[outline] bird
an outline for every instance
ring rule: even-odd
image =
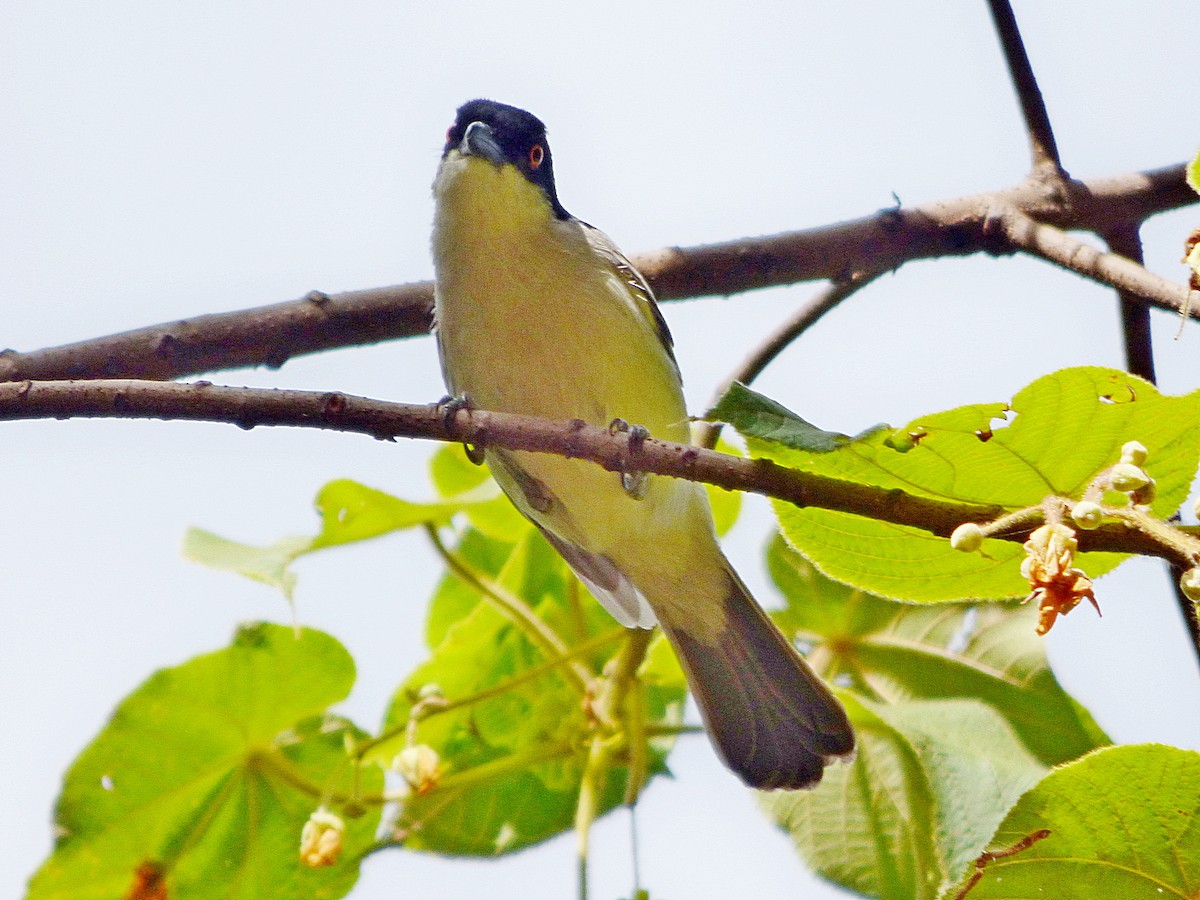
[[[690,428],[672,338],[647,281],[607,235],[568,212],[559,201],[545,125],[530,111],[485,99],[474,99],[460,106],[447,136],[433,186],[432,254],[435,272],[434,326],[442,370],[451,397],[479,409],[609,426],[629,422],[655,438],[688,443]],[[579,459],[485,446],[482,453],[496,482],[521,513],[532,521],[590,591],[624,627],[662,627],[681,664],[711,741],[725,765],[753,789],[797,789],[817,785],[830,761],[852,757],[856,739],[843,706],[759,606],[719,547],[706,494],[698,483],[664,476],[624,477]]]

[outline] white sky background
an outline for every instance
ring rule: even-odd
[[[6,2],[0,8],[0,345],[29,350],[193,315],[429,277],[430,183],[455,106],[480,94],[527,107],[549,123],[562,202],[631,252],[831,223],[891,206],[893,190],[906,205],[1009,185],[1023,176],[1029,154],[983,0],[891,3],[343,3]],[[50,847],[49,815],[64,771],[124,696],[155,669],[225,645],[241,619],[288,620],[283,601],[263,587],[183,562],[177,548],[190,523],[258,543],[316,528],[310,500],[324,481],[345,476],[419,500],[431,446],[309,431],[173,423],[51,422],[1,423],[0,660],[3,789],[0,793],[0,896],[14,896]],[[818,324],[757,385],[821,426],[850,432],[969,402],[1004,400],[1039,374],[1072,364],[1123,364],[1112,294],[1033,260],[975,258],[912,265],[868,288]],[[1200,144],[1194,88],[1200,83],[1194,16],[1167,0],[1025,0],[1016,6],[1069,171],[1085,178],[1180,162]],[[1103,620],[1083,606],[1047,638],[1058,675],[1118,741],[1200,746],[1198,676],[1160,565],[1136,562],[1098,583]],[[652,785],[639,813],[643,881],[655,897],[842,896],[812,879],[701,739],[691,738],[671,758],[678,779]],[[360,681],[345,711],[367,728],[376,727],[391,689],[419,659],[423,608],[436,572],[419,536],[386,539],[303,561],[298,596],[302,621],[337,635],[357,657]],[[496,863],[449,861],[396,851],[369,861],[353,898],[559,898],[573,895],[572,836]],[[694,410],[755,340],[816,289],[815,285],[665,306]],[[402,401],[435,401],[442,393],[432,341],[422,339],[295,360],[282,369],[218,373],[217,382],[337,390]],[[1154,315],[1161,388],[1176,394],[1200,385],[1200,328],[1175,341],[1176,319]],[[631,879],[625,816],[615,814],[597,826],[593,859],[594,897],[626,896]],[[1145,231],[1150,268],[1179,280],[1182,239],[1200,219],[1198,208],[1158,218]],[[753,501],[729,548],[752,587],[770,601],[760,561],[766,505]]]

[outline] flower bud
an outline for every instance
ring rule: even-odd
[[[1110,482],[1114,490],[1125,493],[1130,493],[1146,486],[1150,480],[1146,473],[1136,465],[1122,461],[1110,469]]]
[[[974,523],[964,523],[957,527],[950,537],[951,548],[964,552],[973,552],[980,549],[985,535],[981,527]]]
[[[1151,505],[1156,497],[1156,481],[1152,478],[1148,478],[1145,485],[1130,494],[1131,502],[1137,507],[1143,507],[1145,512],[1149,512],[1150,503]]]
[[[1121,452],[1121,457],[1120,462],[1139,467],[1143,466],[1147,458],[1148,454],[1147,448],[1138,441],[1129,441],[1123,445]]]
[[[431,682],[422,685],[418,693],[418,700],[439,699],[444,699],[444,695],[442,689],[437,683]]]
[[[1097,528],[1102,524],[1104,516],[1103,510],[1097,503],[1085,500],[1075,504],[1071,512],[1072,519],[1079,528],[1086,530],[1091,530]]]
[[[428,745],[418,744],[406,747],[395,756],[392,763],[392,769],[404,778],[414,793],[419,795],[427,793],[436,788],[440,779],[439,764],[440,760],[436,751]]]
[[[300,858],[305,865],[315,869],[334,865],[342,852],[345,824],[341,818],[324,807],[320,807],[311,814],[302,831],[300,849]]]
[[[1194,567],[1183,573],[1180,580],[1180,587],[1185,596],[1194,602],[1200,603],[1200,567]]]

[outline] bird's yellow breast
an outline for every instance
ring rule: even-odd
[[[433,248],[437,273],[437,329],[447,378],[455,394],[466,394],[480,408],[586,421],[604,426],[617,417],[647,427],[653,434],[675,440],[687,440],[686,412],[674,363],[622,275],[589,245],[582,222],[556,219],[545,196],[512,166],[498,167],[476,158],[447,159],[435,188],[438,199]]]
[[[433,249],[437,276],[436,312],[439,346],[448,385],[455,395],[467,395],[475,408],[530,414],[560,420],[580,419],[604,427],[617,417],[646,428],[656,437],[687,442],[690,430],[676,366],[641,298],[634,295],[623,274],[590,244],[582,222],[556,219],[544,194],[514,168],[451,153],[438,173]],[[525,513],[565,538],[597,552],[616,552],[619,545],[701,515],[702,493],[689,482],[652,478],[648,496],[638,501],[623,490],[618,476],[589,463],[543,454],[504,451],[503,459],[493,459],[493,473]],[[544,512],[522,502],[522,480],[535,480],[554,501]]]

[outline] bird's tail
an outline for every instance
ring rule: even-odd
[[[760,789],[794,789],[814,786],[821,779],[825,765],[833,759],[850,757],[854,749],[854,734],[841,704],[754,600],[737,575],[726,563],[728,585],[723,626],[702,640],[689,633],[682,606],[658,609],[659,619],[682,664],[711,739],[724,762],[749,786]]]

